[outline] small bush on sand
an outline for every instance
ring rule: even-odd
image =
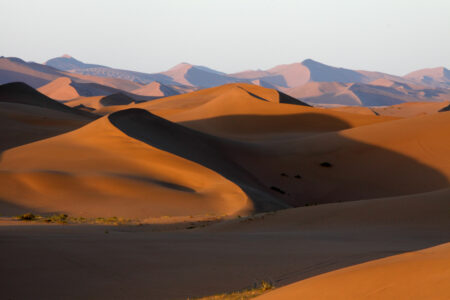
[[[36,218],[36,216],[34,214],[30,213],[26,213],[17,217],[19,220],[30,221],[35,220]]]
[[[240,291],[209,296],[200,298],[188,298],[188,300],[190,299],[207,300],[245,300],[253,298],[258,296],[274,288],[274,286],[270,283],[266,281],[261,281],[261,283],[260,284],[256,284],[253,288],[247,289]]]

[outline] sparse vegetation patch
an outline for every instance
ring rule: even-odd
[[[245,290],[228,293],[226,293],[210,296],[199,298],[188,298],[188,300],[194,300],[192,299],[201,300],[244,300],[253,298],[273,289],[275,287],[269,282],[265,281],[261,281],[261,283],[257,284],[252,288],[246,289]]]

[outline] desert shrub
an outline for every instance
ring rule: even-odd
[[[34,214],[30,213],[25,213],[25,214],[18,216],[19,221],[20,220],[29,221],[36,220],[36,216]]]

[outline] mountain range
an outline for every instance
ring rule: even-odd
[[[335,105],[360,106],[382,106],[413,102],[445,101],[450,100],[450,71],[444,67],[418,70],[403,76],[397,76],[385,73],[341,68],[326,65],[310,59],[301,62],[276,66],[267,70],[251,70],[230,74],[217,71],[207,67],[181,63],[166,71],[155,73],[147,73],[118,69],[97,64],[85,63],[68,55],[49,59],[44,65],[11,57],[0,57],[0,84],[18,81],[24,82],[52,98],[63,101],[72,100],[82,97],[106,96],[117,93],[124,93],[137,101],[141,101],[176,95],[231,83],[248,83],[278,90],[300,100],[314,105],[331,106]]]

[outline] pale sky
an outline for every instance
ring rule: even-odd
[[[373,70],[401,75],[420,68],[443,66],[450,68],[450,0],[313,0],[309,1],[281,0],[129,0],[125,1],[105,0],[79,0],[75,1],[53,0],[0,0],[0,56],[13,56],[42,63],[46,60],[66,53],[85,62],[146,72],[157,72],[165,70],[181,62],[207,66],[225,72],[234,72],[250,69],[265,69],[281,64],[297,62],[310,58],[334,66],[356,69]]]

